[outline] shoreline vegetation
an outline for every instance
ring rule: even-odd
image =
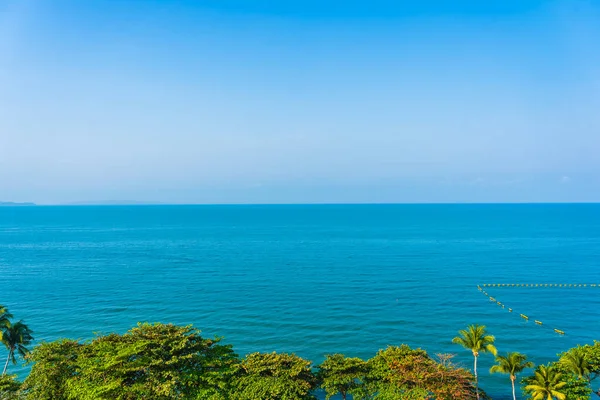
[[[316,399],[318,394],[328,399],[334,396],[345,400],[490,399],[478,386],[477,363],[479,357],[495,357],[496,363],[489,372],[506,374],[507,393],[517,400],[517,385],[522,397],[537,400],[588,400],[594,393],[600,397],[600,389],[594,391],[595,378],[600,375],[600,342],[576,347],[559,354],[555,362],[535,367],[523,354],[511,352],[499,356],[494,343],[496,338],[488,333],[485,326],[472,325],[460,331],[452,341],[474,356],[473,372],[454,363],[450,354],[429,355],[424,349],[413,349],[406,345],[392,346],[380,350],[369,360],[337,354],[328,354],[322,363],[317,365],[294,354],[255,352],[242,357],[235,353],[232,345],[221,343],[222,338],[205,339],[199,330],[191,326],[140,323],[125,333],[103,335],[86,342],[65,339],[42,343],[30,349],[34,334],[23,321],[15,322],[6,307],[0,306],[0,339],[9,352],[0,381],[0,399],[13,400],[174,399],[245,400],[271,399],[276,400],[303,400]],[[30,374],[21,383],[15,375],[7,375],[8,363],[16,364],[19,360],[31,366]]]

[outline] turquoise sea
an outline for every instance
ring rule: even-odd
[[[294,352],[318,364],[326,353],[338,352],[368,358],[384,346],[404,343],[436,353],[457,353],[457,361],[471,368],[471,354],[451,343],[458,330],[472,323],[485,324],[496,337],[499,351],[521,351],[540,364],[555,358],[556,353],[600,338],[600,204],[521,205],[340,205],[4,207],[0,208],[0,302],[33,327],[37,340],[52,340],[62,337],[89,339],[97,332],[123,332],[140,321],[157,321],[196,325],[208,336],[220,335],[242,355],[254,351]],[[481,385],[496,400],[510,397],[509,378],[487,374],[493,358],[484,356],[480,360]],[[545,287],[487,288],[488,293],[515,311],[511,313],[488,300],[476,287],[484,283],[583,283],[588,287],[555,288]],[[552,327],[566,331],[565,337],[553,332]],[[10,366],[11,370],[26,374],[26,369]],[[529,315],[532,320],[525,322],[518,313]],[[538,327],[532,319],[545,323]]]

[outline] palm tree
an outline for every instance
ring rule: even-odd
[[[530,361],[526,361],[527,357],[523,354],[516,352],[510,352],[505,356],[496,356],[496,362],[497,364],[491,367],[490,372],[493,373],[498,373],[509,374],[512,386],[513,400],[516,400],[515,385],[516,375],[527,368],[531,368],[535,365]]]
[[[13,317],[11,313],[9,313],[7,308],[4,306],[0,305],[0,340],[2,337],[2,331],[7,327],[10,325],[10,319]]]
[[[525,387],[525,390],[530,392],[533,400],[566,400],[566,395],[558,391],[568,384],[562,380],[562,374],[555,369],[554,367],[541,365],[537,368],[533,377],[529,378]]]
[[[469,325],[466,330],[460,330],[459,332],[460,336],[455,337],[452,342],[460,345],[467,349],[471,350],[474,357],[474,369],[476,392],[477,399],[479,399],[478,383],[477,366],[477,362],[479,354],[488,352],[496,356],[497,354],[497,350],[493,344],[495,340],[494,336],[490,335],[486,332],[486,327],[481,325]]]
[[[2,375],[5,375],[10,360],[16,365],[15,351],[21,356],[24,357],[29,351],[25,346],[29,345],[33,340],[32,333],[28,326],[21,321],[13,324],[8,324],[8,326],[3,329],[3,333],[1,341],[6,347],[8,351],[8,356],[3,371]]]
[[[592,369],[584,351],[584,349],[579,346],[569,350],[569,351],[563,354],[559,361],[561,365],[567,368],[569,371],[578,376],[579,379],[584,378],[589,382],[591,381],[591,377]]]

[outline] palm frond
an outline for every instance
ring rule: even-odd
[[[17,364],[16,355],[24,356],[29,351],[26,346],[32,343],[33,338],[31,329],[22,321],[19,321],[15,323],[9,323],[3,330],[3,334],[0,340],[5,346],[9,352],[9,358],[13,364]]]

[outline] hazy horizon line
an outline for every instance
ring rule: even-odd
[[[429,202],[425,201],[417,202],[307,202],[255,203],[234,202],[212,203],[196,203],[192,202],[188,203],[179,203],[144,201],[82,201],[76,202],[54,203],[18,202],[10,202],[2,201],[0,206],[9,207],[20,207],[24,206],[43,207],[72,207],[103,206],[107,207],[114,206],[217,206],[275,206],[328,205],[336,206],[337,205],[505,205],[533,205],[588,204],[600,204],[600,201],[497,201],[457,202]]]

